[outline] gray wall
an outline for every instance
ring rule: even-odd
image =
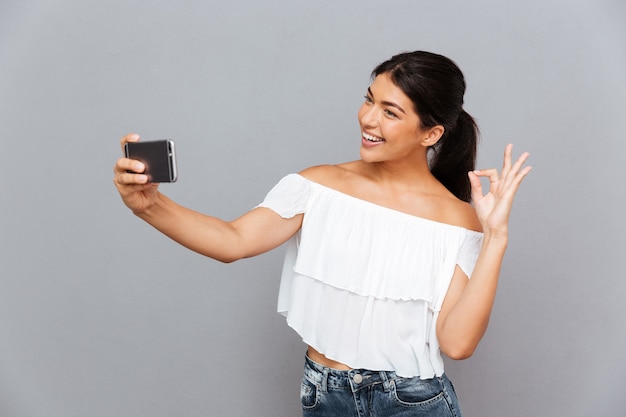
[[[468,79],[467,110],[478,119],[483,133],[479,166],[499,165],[504,145],[510,141],[531,152],[534,169],[519,194],[513,214],[510,245],[490,328],[474,358],[448,365],[467,417],[586,416],[621,416],[625,407],[626,347],[624,178],[626,91],[626,4],[623,0],[437,1],[215,1],[211,0],[151,1],[1,0],[0,5],[0,210],[0,415],[13,417],[188,416],[296,416],[304,346],[274,311],[283,249],[226,266],[178,247],[132,216],[122,205],[112,185],[112,166],[120,154],[119,137],[133,130],[148,138],[173,137],[178,143],[180,180],[162,189],[175,200],[204,212],[231,219],[257,204],[281,176],[311,165],[357,159],[359,144],[356,114],[374,65],[399,51],[418,49],[434,50],[456,59]]]

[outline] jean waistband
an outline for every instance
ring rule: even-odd
[[[304,375],[307,379],[320,387],[324,392],[329,388],[349,388],[355,391],[376,384],[381,384],[385,391],[390,388],[390,382],[397,378],[395,371],[376,371],[364,369],[338,370],[324,366],[312,360],[306,355]]]

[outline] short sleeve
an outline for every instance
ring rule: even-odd
[[[468,231],[462,242],[458,255],[457,263],[467,276],[471,277],[474,268],[481,248],[483,237],[483,233]]]
[[[311,187],[310,181],[298,174],[288,174],[279,181],[269,192],[261,204],[255,207],[264,207],[272,210],[284,218],[291,218],[306,211],[306,206],[309,198]]]

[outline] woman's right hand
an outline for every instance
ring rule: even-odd
[[[136,214],[140,214],[148,209],[155,203],[158,192],[158,183],[149,183],[147,176],[143,174],[145,167],[140,161],[130,159],[123,157],[118,160],[114,167],[114,183],[125,205]],[[136,134],[129,134],[121,139],[121,143],[122,151],[126,142],[138,142],[141,138]]]

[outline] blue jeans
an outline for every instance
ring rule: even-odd
[[[322,366],[306,357],[304,372],[301,387],[301,400],[304,417],[461,417],[461,412],[453,386],[445,375],[424,380],[418,377],[410,378],[399,377],[394,372],[357,369],[346,371],[337,370]]]

